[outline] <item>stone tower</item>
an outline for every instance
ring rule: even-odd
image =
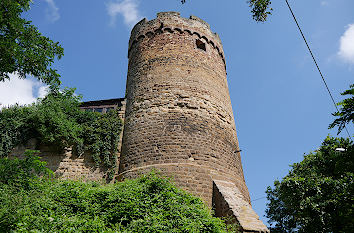
[[[192,16],[188,19],[180,17],[179,13],[173,12],[158,13],[156,19],[149,21],[145,19],[136,24],[131,33],[128,55],[129,61],[127,80],[127,101],[123,139],[122,152],[119,169],[119,179],[131,178],[154,169],[160,171],[163,175],[173,176],[175,183],[182,188],[202,198],[210,207],[214,206],[216,214],[220,216],[231,216],[239,222],[244,231],[251,232],[267,232],[267,229],[251,208],[249,194],[244,179],[239,148],[233,114],[226,77],[226,66],[223,49],[219,36],[211,31],[209,25],[199,18]]]

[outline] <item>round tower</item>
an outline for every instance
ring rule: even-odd
[[[239,148],[233,114],[227,82],[225,61],[223,49],[219,36],[211,31],[209,25],[198,17],[183,18],[176,12],[158,13],[156,19],[149,21],[145,19],[136,24],[131,33],[128,55],[129,61],[127,80],[127,101],[123,139],[122,154],[120,160],[119,179],[131,178],[154,169],[165,175],[172,176],[177,185],[200,197],[211,206],[215,189],[215,180],[236,186],[242,199],[249,203],[250,199],[244,179]]]

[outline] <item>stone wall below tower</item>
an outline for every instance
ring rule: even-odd
[[[85,153],[79,157],[74,154],[71,148],[66,148],[61,151],[57,151],[47,145],[37,145],[36,140],[31,138],[25,145],[21,145],[14,148],[9,157],[12,158],[16,157],[17,158],[23,159],[25,150],[40,150],[40,155],[41,160],[46,162],[49,169],[51,169],[58,178],[63,179],[79,180],[88,181],[103,181],[107,179],[107,170],[102,166],[98,168],[89,153]]]
[[[63,179],[68,179],[88,181],[106,181],[108,177],[108,170],[103,166],[97,166],[89,152],[85,152],[82,156],[77,156],[73,151],[71,147],[58,151],[54,149],[51,145],[39,145],[35,139],[31,139],[25,144],[15,147],[9,155],[10,158],[18,157],[16,158],[23,158],[26,149],[35,150],[39,150],[41,159],[47,163],[47,167],[53,171],[58,178]],[[125,107],[125,98],[117,98],[115,99],[111,99],[83,102],[79,107],[84,111],[100,112],[103,114],[112,109],[119,109],[118,114],[124,123]],[[118,146],[117,155],[117,168],[115,172],[118,175],[118,170],[121,151],[122,137],[124,126],[123,125]]]

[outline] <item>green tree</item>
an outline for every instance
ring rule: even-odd
[[[247,2],[252,10],[251,9],[252,16],[254,20],[259,22],[263,22],[267,20],[268,15],[271,15],[271,11],[274,10],[269,6],[271,5],[271,1],[269,0],[247,0]],[[183,4],[187,1],[185,0],[181,0],[182,4]]]
[[[60,84],[59,75],[55,69],[50,68],[55,58],[60,59],[63,55],[63,49],[58,42],[54,42],[47,37],[43,36],[31,22],[21,17],[22,13],[30,9],[31,0],[1,0],[0,3],[0,81],[4,81],[9,78],[9,73],[17,73],[21,78],[25,78],[27,75],[31,75],[47,84],[54,85]]]
[[[341,95],[350,95],[352,96],[346,99],[345,99],[336,105],[341,106],[341,107],[340,111],[338,111],[332,114],[334,116],[339,117],[333,121],[334,122],[329,125],[329,129],[330,128],[338,127],[338,134],[342,131],[346,124],[351,123],[349,122],[354,123],[354,84],[352,84],[348,90],[344,91]]]
[[[268,201],[267,205],[266,216],[270,219],[269,223],[273,225],[271,228],[272,232],[351,232],[354,228],[354,149],[353,142],[348,139],[327,137],[324,141],[319,149],[305,156],[302,162],[293,164],[292,168],[286,176],[280,181],[276,180],[273,188],[268,187],[266,192]]]

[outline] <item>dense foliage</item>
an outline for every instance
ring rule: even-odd
[[[252,10],[251,11],[253,19],[258,22],[263,22],[267,20],[268,15],[271,15],[271,11],[274,10],[269,6],[271,5],[271,1],[269,0],[247,0],[247,2]],[[185,0],[181,0],[182,4],[183,4],[187,1]]]
[[[273,224],[272,232],[351,232],[354,228],[354,149],[353,142],[348,139],[327,137],[324,141],[319,149],[305,156],[302,162],[293,164],[289,174],[280,181],[274,181],[274,188],[268,187],[266,192],[269,203],[267,205],[266,216],[270,219],[269,223]]]
[[[210,211],[199,198],[194,197],[177,188],[168,180],[151,173],[134,180],[128,180],[120,183],[104,185],[96,183],[86,183],[75,181],[63,181],[48,179],[50,174],[38,157],[31,155],[24,160],[0,158],[0,232],[141,232],[226,232],[224,223],[220,219],[212,217]],[[35,175],[42,175],[41,179]],[[4,174],[14,174],[9,176]]]
[[[47,37],[43,36],[31,22],[21,17],[22,13],[30,8],[31,0],[1,0],[0,3],[0,82],[9,79],[9,73],[17,73],[21,78],[25,78],[28,75],[32,75],[45,83],[58,85],[60,83],[59,79],[59,75],[54,69],[50,68],[55,58],[60,59],[63,55],[63,49],[58,42],[54,42]]]
[[[338,134],[342,131],[346,124],[350,123],[354,123],[354,84],[352,84],[348,90],[344,91],[341,95],[351,95],[351,97],[349,97],[338,103],[337,105],[341,106],[341,109],[333,114],[331,115],[338,117],[332,124],[330,124],[329,128],[333,128],[337,126],[338,128]]]
[[[40,144],[48,144],[60,150],[73,145],[79,155],[86,151],[90,151],[97,165],[102,163],[113,171],[116,165],[116,151],[118,146],[122,123],[117,110],[111,111],[105,114],[93,112],[85,112],[79,109],[81,97],[74,94],[75,89],[66,89],[61,91],[57,88],[53,88],[45,98],[39,100],[34,104],[27,106],[14,106],[0,110],[0,157],[5,157],[16,146],[27,141],[32,138],[36,138]]]
[[[49,169],[45,167],[46,163],[40,160],[38,156],[40,152],[35,150],[27,150],[24,155],[26,157],[23,159],[13,158],[15,159],[1,158],[0,161],[0,186],[3,187],[4,185],[11,187],[16,190],[29,190],[37,187],[38,182],[42,179],[52,178],[53,172]]]

